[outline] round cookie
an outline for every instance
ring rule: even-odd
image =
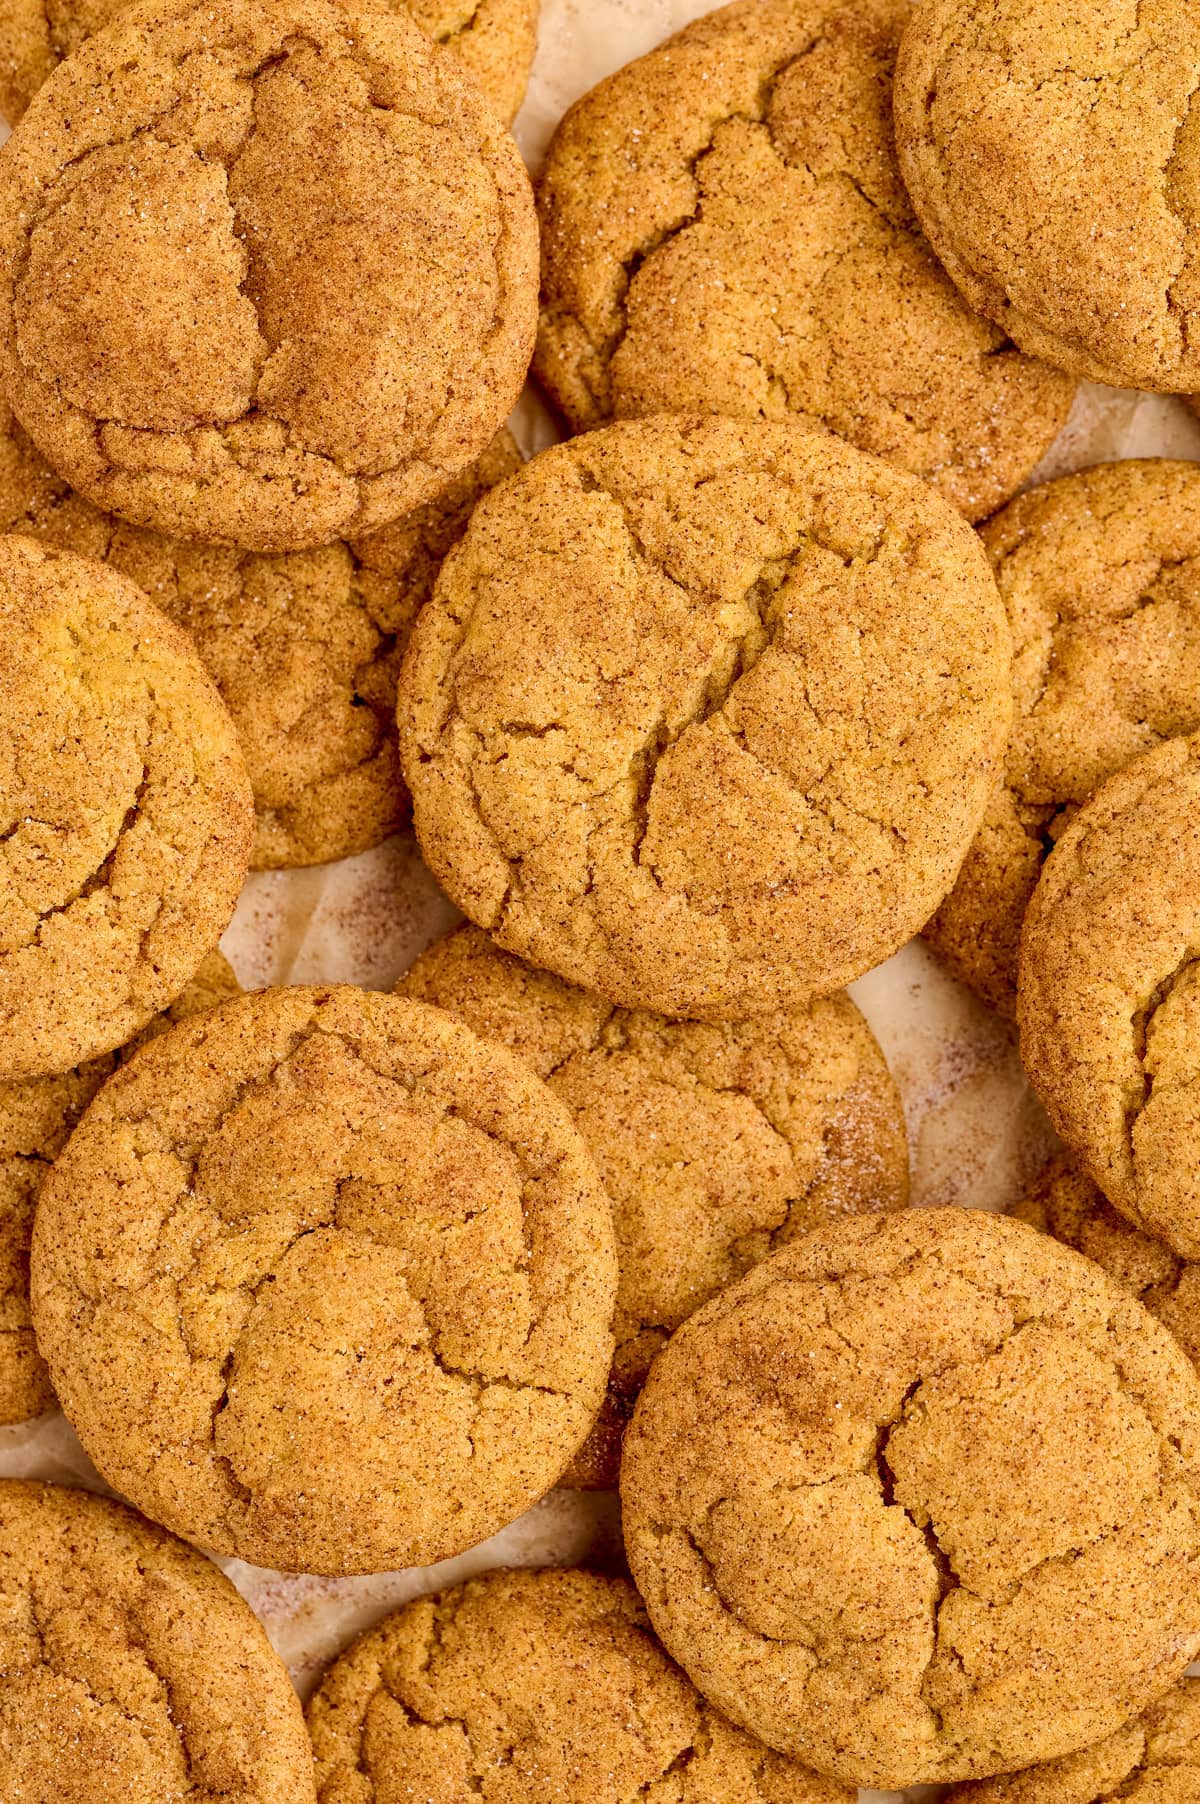
[[[1200,726],[1200,465],[1164,460],[1127,460],[1072,474],[1021,495],[981,531],[1013,631],[1015,721],[1003,775],[954,888],[924,931],[952,971],[1006,1016],[1014,1015],[1020,926],[1047,854],[1074,807],[1138,752]]]
[[[0,165],[0,375],[14,413],[53,468],[98,507],[172,535],[282,552],[360,536],[433,499],[483,451],[508,414],[523,384],[536,326],[537,227],[525,166],[487,102],[404,13],[328,0],[143,0],[71,55],[34,98]]]
[[[562,1107],[520,1061],[438,1010],[361,990],[297,987],[254,993],[157,1038],[102,1089],[44,1184],[35,1222],[31,1288],[36,1335],[64,1410],[103,1475],[153,1518],[211,1549],[284,1570],[347,1573],[431,1564],[485,1539],[551,1488],[582,1442],[604,1396],[616,1275],[610,1208],[585,1147]]]
[[[543,453],[480,504],[415,627],[399,683],[401,757],[424,855],[455,902],[504,947],[618,1003],[688,1018],[735,1019],[797,1005],[841,987],[905,943],[949,889],[993,788],[1010,721],[1009,632],[978,538],[929,487],[832,438],[794,424],[662,418],[607,426]]]
[[[1023,1061],[1062,1139],[1119,1213],[1190,1260],[1200,1253],[1200,735],[1169,741],[1133,760],[1079,809],[1047,861],[1024,920],[1017,1009]]]
[[[0,1082],[0,1425],[23,1421],[51,1407],[55,1401],[49,1375],[35,1344],[29,1300],[29,1254],[35,1205],[45,1175],[100,1086],[130,1051],[174,1022],[204,1011],[240,992],[234,973],[220,953],[211,953],[189,985],[162,1016],[157,1017],[130,1046],[62,1075]]]
[[[532,1067],[568,1109],[588,1145],[613,1206],[620,1274],[614,1327],[616,1347],[605,1404],[564,1482],[585,1486],[616,1486],[623,1430],[650,1365],[667,1338],[697,1307],[778,1245],[839,1214],[903,1208],[908,1196],[908,1145],[899,1094],[867,1023],[845,993],[814,1002],[807,1008],[741,1023],[699,1024],[619,1008],[507,955],[469,925],[449,934],[424,953],[397,986],[400,994],[450,1010],[483,1037],[506,1044]]]
[[[601,83],[573,107],[555,133],[538,189],[543,248],[542,311],[534,369],[576,430],[608,419],[677,410],[772,418],[800,415],[928,480],[973,520],[994,511],[1026,479],[1065,421],[1075,387],[1070,377],[1019,354],[998,330],[968,309],[921,237],[896,164],[891,113],[892,71],[910,0],[734,0]]]
[[[479,460],[436,500],[361,539],[304,552],[259,554],[165,537],[98,512],[53,474],[0,401],[0,525],[106,561],[136,582],[164,612],[186,629],[233,717],[254,792],[257,824],[251,864],[258,868],[306,865],[344,857],[376,845],[408,817],[408,800],[399,772],[395,728],[395,679],[412,624],[431,591],[440,561],[462,532],[478,496],[521,465],[516,445],[503,428]]]
[[[1172,1333],[1194,1363],[1200,1366],[1200,1264],[1179,1258],[1166,1243],[1142,1232],[1116,1211],[1069,1154],[1060,1154],[1050,1161],[1027,1194],[1011,1211],[1013,1216],[1069,1245],[1102,1267],[1118,1283],[1134,1294]]]
[[[463,67],[505,120],[512,120],[522,101],[536,42],[537,0],[395,0],[395,8],[408,14],[439,43],[450,46]],[[7,0],[0,17],[0,112],[15,126],[35,94],[62,60],[126,9],[129,0]]]
[[[968,303],[1004,330],[1024,350],[1078,376],[1119,386],[1187,393],[1200,390],[1200,108],[1200,21],[1190,0],[1119,1],[1082,7],[1069,0],[921,0],[903,37],[895,79],[895,122],[901,169],[913,205],[933,248]]]
[[[247,868],[253,825],[252,798],[232,723],[185,634],[160,614],[131,582],[103,565],[17,537],[0,538],[0,1079],[58,1073],[123,1045],[181,992],[229,920]]]
[[[1183,1679],[1143,1713],[1107,1739],[1076,1754],[1022,1771],[964,1785],[950,1793],[945,1804],[1105,1804],[1116,1797],[1131,1804],[1189,1804],[1200,1788],[1200,1678]]]
[[[984,1213],[943,1208],[848,1220],[819,1230],[775,1253],[685,1323],[655,1362],[626,1437],[622,1474],[624,1534],[631,1570],[663,1643],[715,1707],[769,1744],[840,1779],[882,1789],[978,1777],[1070,1753],[1114,1730],[1174,1682],[1200,1650],[1200,1379],[1169,1333],[1092,1264],[1018,1222]]]
[[[640,1599],[628,1581],[576,1570],[497,1571],[448,1591],[410,1603],[353,1644],[332,1665],[306,1712],[315,1754],[319,1804],[350,1804],[350,1799],[500,1797],[510,1804],[697,1804],[701,1800],[768,1800],[773,1804],[854,1804],[844,1788],[764,1748],[726,1722],[697,1692],[654,1640]],[[504,1772],[502,1791],[492,1783],[498,1768]]]
[[[311,1755],[300,1707],[286,1670],[251,1610],[214,1564],[118,1504],[77,1490],[0,1480],[0,1584],[6,1605],[0,1639],[0,1797],[41,1804],[167,1804],[167,1800],[227,1799],[238,1804],[315,1804]]]

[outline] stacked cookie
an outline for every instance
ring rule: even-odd
[[[3,1136],[0,1412],[18,1422],[58,1399],[102,1477],[140,1510],[40,1485],[0,1484],[0,1797],[27,1804],[103,1799],[552,1804],[836,1804],[849,1789],[938,1782],[1034,1798],[1191,1793],[1200,1753],[1189,1661],[1200,1652],[1200,1186],[1200,669],[1195,669],[1200,488],[1189,464],[1110,465],[1018,494],[1064,421],[1078,376],[1199,389],[1192,335],[1200,29],[1184,1],[734,0],[597,87],[560,124],[536,200],[508,131],[533,48],[529,0],[395,7],[372,0],[141,0],[7,16],[0,99],[19,124],[0,162],[0,799],[0,1132]],[[1068,1149],[1010,1217],[909,1208],[904,1114],[884,1057],[845,988],[924,929],[954,969],[1020,1028],[1022,1055]],[[410,813],[424,857],[467,923],[423,953],[392,995],[322,984],[244,993],[215,949],[249,868],[317,863],[379,844]],[[480,1544],[556,1486],[620,1488],[630,1581],[586,1572],[494,1573],[407,1605],[335,1660],[302,1720],[258,1622],[199,1552],[328,1576],[428,1566]],[[504,425],[531,363],[576,435],[524,464]]]

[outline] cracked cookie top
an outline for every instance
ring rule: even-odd
[[[1048,852],[1075,807],[1140,751],[1200,727],[1200,465],[1166,460],[1129,460],[1095,467],[1036,488],[1011,503],[981,532],[1012,627],[1015,719],[1003,775],[954,888],[925,931],[952,970],[1006,1016],[1015,1014],[1018,948],[1022,921]]]
[[[58,1073],[124,1044],[182,991],[229,920],[247,867],[253,823],[252,800],[232,722],[187,639],[129,580],[102,565],[16,536],[0,539],[0,1079]]]
[[[892,69],[910,0],[735,0],[603,82],[569,111],[552,141],[538,191],[543,243],[543,295],[535,371],[575,427],[661,411],[698,411],[767,418],[800,415],[928,480],[972,519],[989,514],[1024,481],[1065,420],[1075,386],[1068,376],[1019,354],[999,330],[967,308],[920,234],[896,164],[891,119]]]
[[[670,1334],[700,1305],[777,1246],[825,1220],[846,1214],[904,1207],[908,1194],[907,1141],[899,1094],[867,1023],[845,993],[748,1022],[702,1024],[617,1008],[501,951],[470,925],[444,937],[420,957],[398,986],[400,993],[452,1011],[479,1033],[518,1052],[568,1108],[590,1149],[613,1206],[620,1276],[614,1329],[617,1343],[604,1408],[565,1480],[583,1486],[616,1486],[622,1433],[650,1365]]]
[[[1200,1678],[1184,1678],[1146,1711],[1105,1740],[1070,1756],[1021,1771],[955,1788],[945,1804],[1103,1804],[1119,1798],[1125,1804],[1190,1804],[1200,1788]]]
[[[1189,393],[1200,389],[1200,18],[1191,0],[1110,0],[1081,7],[1072,0],[922,0],[905,32],[896,71],[895,120],[903,179],[933,249],[968,302],[1012,337],[1023,350],[1074,374],[1113,385]]]
[[[145,0],[74,52],[40,92],[6,149],[0,183],[0,370],[14,413],[55,469],[97,506],[163,532],[266,550],[299,549],[365,533],[432,499],[484,449],[518,397],[533,344],[538,237],[527,177],[515,146],[484,99],[408,17],[374,4],[347,7],[321,0]]]
[[[1111,1203],[1134,1223],[1192,1260],[1200,1253],[1200,735],[1172,740],[1132,761],[1079,809],[1046,863],[1024,920],[1017,1009],[1023,1061],[1060,1135]]]
[[[139,1051],[101,1090],[44,1184],[34,1229],[32,1292],[36,1335],[64,1409],[103,1475],[150,1516],[205,1546],[285,1571],[360,1572],[430,1564],[482,1541],[550,1489],[583,1440],[604,1394],[616,1276],[610,1207],[584,1145],[561,1106],[522,1062],[438,1010],[388,996],[339,987],[261,991],[173,1029]]]
[[[400,681],[401,756],[424,854],[462,910],[507,949],[619,1003],[676,1016],[735,1019],[795,1005],[837,989],[890,954],[923,924],[952,883],[994,783],[1010,720],[1009,636],[1002,606],[975,534],[930,488],[825,434],[789,423],[662,419],[611,425],[544,452],[478,506],[416,626]]]
[[[1077,1254],[1007,1218],[942,1207],[831,1224],[780,1250],[690,1318],[655,1363],[626,1437],[622,1484],[625,1543],[633,1575],[663,1642],[713,1704],[769,1744],[846,1781],[881,1788],[984,1776],[1071,1752],[1111,1732],[1175,1681],[1200,1650],[1200,1379],[1172,1338],[1140,1305]]]
[[[0,1425],[23,1421],[51,1407],[55,1399],[48,1372],[35,1344],[29,1298],[29,1254],[34,1212],[43,1179],[100,1086],[128,1053],[175,1021],[185,1019],[239,993],[239,986],[231,968],[219,953],[209,954],[190,984],[163,1014],[155,1018],[130,1047],[91,1061],[62,1075],[0,1082]]]
[[[404,11],[437,42],[448,47],[505,120],[511,120],[520,106],[535,48],[538,0],[387,0],[398,10]],[[20,119],[33,97],[63,59],[126,10],[130,0],[7,0],[0,21],[0,110],[12,125]]]
[[[399,771],[395,726],[396,677],[411,626],[431,590],[441,560],[462,532],[480,494],[520,466],[520,453],[504,428],[472,467],[433,501],[361,539],[301,552],[262,554],[170,538],[101,513],[54,476],[0,400],[0,525],[108,562],[138,583],[164,612],[186,629],[232,715],[254,792],[257,824],[251,864],[259,868],[314,864],[358,853],[378,843],[407,818],[410,804]]]
[[[311,1756],[299,1704],[286,1670],[251,1610],[213,1563],[113,1501],[56,1486],[0,1481],[0,1589],[4,1604],[0,1641],[0,1795],[7,1800],[55,1800],[55,1804],[198,1804],[315,1804]]]
[[[321,1804],[382,1804],[391,1799],[499,1796],[494,1777],[499,1769],[507,1804],[698,1804],[717,1799],[757,1804],[854,1804],[847,1790],[764,1747],[733,1727],[699,1694],[654,1640],[639,1596],[626,1580],[575,1570],[499,1571],[405,1606],[350,1647],[333,1665],[307,1708]]]

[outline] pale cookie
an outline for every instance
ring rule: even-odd
[[[661,411],[713,412],[763,418],[800,415],[928,480],[972,519],[991,513],[1026,479],[1065,421],[1075,386],[1070,378],[1017,352],[1000,331],[968,309],[921,237],[896,164],[891,115],[892,69],[910,0],[735,0],[607,79],[570,110],[551,143],[539,190],[543,245],[542,310],[535,368],[574,427]]]
[[[451,48],[461,64],[505,120],[511,120],[521,104],[535,47],[538,0],[394,0],[395,9],[406,12],[438,42]],[[15,125],[38,90],[62,60],[126,9],[129,0],[0,0],[0,112]]]
[[[0,1639],[0,1797],[15,1804],[315,1804],[312,1760],[301,1711],[287,1671],[249,1608],[213,1563],[118,1504],[77,1490],[0,1480],[0,1587],[5,1601]]]
[[[504,953],[469,925],[443,938],[420,957],[398,986],[401,994],[448,1009],[484,1037],[507,1045],[531,1066],[573,1115],[613,1205],[620,1275],[614,1329],[617,1342],[604,1407],[565,1482],[585,1486],[615,1486],[623,1431],[651,1362],[673,1331],[701,1304],[780,1244],[838,1215],[904,1207],[908,1194],[907,1139],[899,1094],[868,1025],[845,993],[750,1022],[702,1024],[620,1009]]]
[[[521,456],[504,428],[478,461],[440,497],[369,536],[305,552],[258,554],[167,537],[102,514],[55,477],[0,400],[0,525],[106,561],[137,582],[160,608],[188,631],[233,718],[254,792],[257,826],[251,864],[257,868],[306,865],[348,856],[377,844],[409,817],[409,802],[399,771],[395,725],[396,677],[412,623],[430,593],[441,560],[462,532],[479,495],[519,467]]]
[[[1124,1804],[1191,1804],[1200,1793],[1200,1678],[1185,1678],[1131,1722],[1111,1736],[1077,1754],[994,1779],[967,1784],[951,1792],[944,1804],[1106,1804],[1118,1798]]]
[[[715,1707],[777,1749],[848,1782],[883,1789],[978,1777],[1070,1753],[1110,1733],[1177,1679],[1200,1650],[1200,1378],[1172,1337],[1139,1304],[1079,1255],[1005,1217],[942,1207],[831,1224],[778,1251],[685,1323],[655,1362],[626,1437],[621,1482],[626,1547],[634,1578],[665,1646]]]
[[[1026,916],[1021,951],[1018,1015],[1023,1061],[1062,1138],[1113,1205],[1130,1220],[1189,1260],[1200,1257],[1200,735],[1172,740],[1136,759],[1101,787],[1075,815],[1044,868]]]
[[[253,801],[232,723],[186,636],[153,607],[130,581],[100,564],[17,537],[0,537],[0,1079],[58,1073],[123,1045],[182,991],[229,920],[247,868],[253,825]]]
[[[1116,1211],[1069,1154],[1060,1154],[1050,1161],[1027,1194],[1011,1211],[1013,1216],[1071,1246],[1103,1268],[1118,1283],[1134,1294],[1174,1335],[1194,1363],[1200,1366],[1200,1264],[1179,1258],[1166,1243],[1142,1232]]]
[[[854,1804],[845,1788],[779,1756],[731,1726],[701,1697],[653,1639],[641,1601],[628,1581],[575,1570],[498,1571],[402,1608],[347,1649],[332,1665],[306,1712],[315,1753],[319,1804],[382,1804],[393,1799],[456,1800],[477,1795],[509,1804],[766,1804]]]
[[[434,498],[484,450],[510,411],[524,380],[536,326],[537,231],[529,182],[515,145],[485,100],[407,16],[376,4],[310,0],[142,0],[66,60],[36,96],[0,163],[0,375],[14,413],[55,469],[99,508],[170,534],[281,552],[359,536]]]
[[[1023,917],[1048,852],[1074,807],[1138,752],[1200,726],[1200,464],[1161,460],[1127,460],[1073,474],[1021,495],[981,532],[1013,628],[1015,721],[1004,773],[954,888],[924,931],[950,969],[1007,1017],[1015,1013],[1018,948]]]
[[[103,1475],[149,1515],[205,1546],[269,1567],[348,1574],[432,1563],[470,1547],[513,1519],[552,1486],[580,1446],[604,1397],[616,1276],[611,1211],[583,1142],[559,1103],[520,1061],[436,1009],[351,988],[287,988],[250,995],[158,1037],[103,1087],[44,1184],[35,1222],[31,1287],[36,1335],[64,1410]]]
[[[478,506],[416,626],[400,680],[401,755],[418,835],[433,872],[465,913],[507,949],[619,1003],[677,1016],[734,1019],[795,1006],[842,987],[907,941],[950,887],[994,785],[1010,721],[1009,635],[1002,605],[975,534],[929,487],[826,435],[792,424],[661,418],[606,427],[544,452]]]
[[[904,35],[896,71],[895,118],[901,169],[913,205],[933,248],[968,303],[998,325],[1027,353],[1100,383],[1184,393],[1200,389],[1200,16],[1191,0],[921,0]]]
[[[100,1086],[130,1051],[171,1024],[212,1007],[240,992],[234,973],[218,952],[204,960],[192,981],[164,1014],[156,1018],[130,1046],[61,1075],[0,1083],[0,1425],[23,1421],[53,1406],[54,1396],[48,1372],[35,1344],[29,1300],[29,1253],[35,1207],[44,1177]]]

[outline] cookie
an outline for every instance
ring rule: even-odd
[[[604,1396],[616,1275],[610,1205],[567,1113],[523,1064],[440,1011],[362,990],[298,987],[254,993],[157,1038],[103,1088],[45,1181],[35,1221],[31,1288],[36,1336],[64,1410],[103,1475],[151,1517],[211,1549],[284,1570],[357,1573],[433,1563],[485,1539],[549,1489],[580,1446]]]
[[[1184,393],[1200,391],[1200,217],[1194,197],[1200,175],[1200,21],[1190,0],[1165,0],[1141,10],[1132,0],[1081,8],[1069,0],[921,0],[903,36],[895,79],[895,122],[901,172],[921,224],[940,260],[970,306],[998,325],[1024,351],[1081,377],[1120,386]]]
[[[508,1804],[662,1804],[668,1801],[770,1799],[772,1804],[853,1804],[845,1789],[762,1747],[727,1723],[696,1691],[653,1639],[641,1601],[628,1581],[575,1570],[497,1571],[440,1594],[410,1603],[352,1645],[334,1663],[307,1709],[314,1750],[319,1804],[350,1804],[350,1799],[500,1797]]]
[[[0,541],[0,1079],[60,1073],[125,1044],[182,991],[229,920],[247,867],[254,823],[250,791],[232,723],[185,634],[160,614],[130,581],[100,564],[14,536]]]
[[[249,1607],[213,1563],[116,1503],[74,1489],[0,1480],[0,1584],[5,1598],[0,1696],[0,1795],[16,1804],[166,1804],[167,1800],[227,1799],[242,1804],[315,1804],[312,1763],[300,1707],[286,1670]]]
[[[0,165],[0,375],[14,413],[54,469],[99,508],[166,533],[268,551],[302,549],[362,535],[433,499],[483,451],[507,416],[522,386],[536,327],[537,228],[529,182],[515,146],[482,96],[404,13],[328,0],[142,0],[68,58],[35,97]]]
[[[1169,741],[1133,760],[1079,809],[1046,863],[1024,921],[1017,1004],[1022,1059],[1059,1133],[1118,1212],[1189,1260],[1200,1257],[1200,969],[1194,949],[1200,945],[1200,735]]]
[[[542,453],[478,506],[415,628],[400,680],[401,759],[426,860],[459,907],[505,948],[617,1003],[686,1018],[734,1019],[796,1006],[841,987],[905,943],[950,887],[993,787],[1010,722],[1009,633],[977,536],[930,488],[828,436],[794,424],[660,418],[605,427]]]
[[[0,1425],[21,1422],[52,1407],[55,1401],[49,1375],[35,1344],[29,1300],[29,1253],[34,1211],[43,1179],[86,1108],[108,1076],[133,1049],[174,1022],[206,1010],[240,992],[233,970],[219,953],[212,953],[202,964],[190,984],[163,1015],[157,1017],[129,1047],[90,1062],[66,1074],[0,1083]]]
[[[950,969],[1007,1017],[1014,1015],[1020,925],[1047,855],[1074,807],[1138,752],[1200,726],[1200,467],[1194,463],[1135,459],[1095,467],[1036,488],[1011,503],[981,532],[1013,630],[1015,722],[1003,775],[955,886],[925,932]]]
[[[618,1008],[502,952],[469,925],[444,937],[419,958],[397,987],[402,994],[452,1011],[483,1037],[507,1045],[531,1066],[568,1109],[589,1147],[614,1210],[620,1274],[615,1325],[616,1348],[604,1407],[565,1483],[615,1487],[624,1428],[651,1362],[671,1334],[698,1306],[776,1247],[815,1225],[843,1214],[904,1207],[908,1194],[907,1140],[899,1095],[869,1026],[844,992],[794,1011],[743,1023],[697,1024]]]
[[[1137,1804],[1186,1804],[1200,1788],[1200,1679],[1184,1678],[1158,1701],[1109,1738],[1074,1755],[1019,1772],[959,1787],[949,1794],[946,1804],[1101,1804],[1116,1797]]]
[[[945,1207],[842,1221],[784,1247],[690,1318],[655,1362],[626,1437],[621,1483],[625,1540],[632,1573],[662,1641],[713,1705],[773,1747],[848,1782],[884,1789],[979,1777],[1071,1753],[1117,1728],[1174,1682],[1200,1650],[1200,1378],[1172,1337],[1136,1302],[1080,1256],[1008,1218]]]
[[[1070,377],[1018,353],[1000,331],[968,309],[921,237],[896,164],[891,117],[892,71],[910,0],[734,0],[603,82],[571,109],[553,137],[539,187],[544,285],[535,372],[575,428],[662,411],[713,412],[758,418],[802,416],[926,479],[973,520],[992,512],[1026,479],[1065,421],[1075,386]]]
[[[505,120],[512,120],[523,97],[536,42],[537,0],[481,0],[475,5],[457,0],[396,0],[396,9],[405,11],[438,42],[450,46],[468,74]],[[63,59],[124,11],[129,0],[8,0],[0,16],[0,110],[12,125],[20,119],[33,97]]]
[[[1071,1246],[1103,1268],[1119,1285],[1132,1292],[1172,1333],[1194,1363],[1200,1366],[1200,1265],[1180,1258],[1162,1241],[1144,1233],[1118,1213],[1067,1153],[1052,1158],[1026,1196],[1011,1210],[1013,1216]]]
[[[408,798],[400,777],[395,734],[395,678],[411,626],[430,591],[440,560],[463,531],[478,495],[520,466],[518,448],[503,428],[479,460],[436,500],[362,539],[309,551],[268,555],[167,538],[100,513],[56,478],[0,401],[0,525],[106,561],[138,583],[161,609],[186,629],[233,717],[254,791],[257,823],[251,864],[259,868],[307,865],[345,857],[376,845],[408,817]]]

